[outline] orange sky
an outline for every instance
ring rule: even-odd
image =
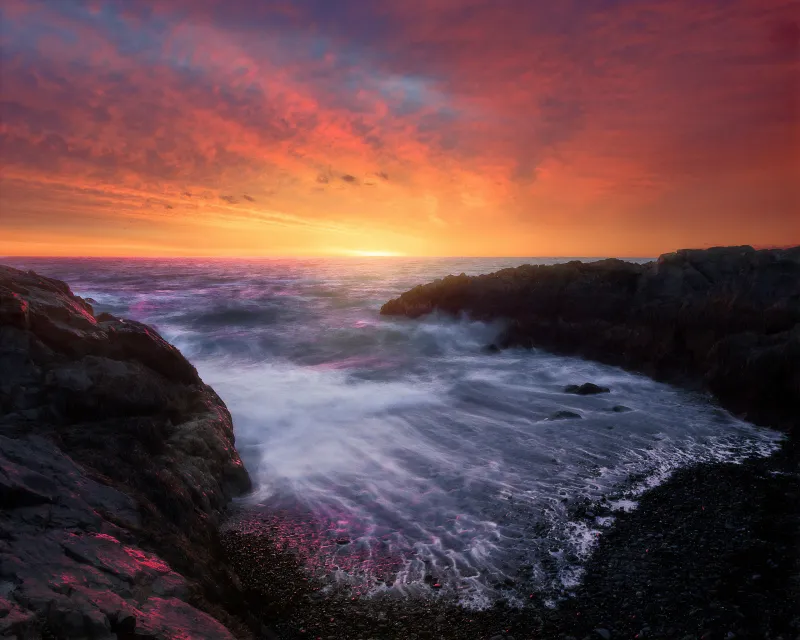
[[[726,244],[783,245],[800,244],[800,4],[795,0],[566,0],[562,2],[466,0],[328,1],[111,0],[46,2],[6,0],[0,8],[0,152],[0,255],[356,255],[388,252],[408,255],[651,256],[680,247]]]

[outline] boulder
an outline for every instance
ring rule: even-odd
[[[593,395],[611,392],[609,388],[600,386],[593,383],[585,383],[580,385],[572,384],[564,388],[565,393],[580,395]]]
[[[74,295],[64,282],[0,266],[0,586],[0,635],[111,638],[119,636],[150,638],[233,638],[225,624],[242,625],[235,619],[243,600],[239,584],[224,559],[218,537],[218,526],[230,499],[250,489],[250,480],[236,451],[230,414],[219,396],[201,380],[193,366],[151,327],[105,314],[95,318],[91,304]]]
[[[560,410],[550,415],[550,420],[576,419],[581,419],[582,417],[579,413],[567,410]]]

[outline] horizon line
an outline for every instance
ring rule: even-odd
[[[0,255],[0,260],[52,259],[107,260],[264,260],[309,259],[488,259],[524,259],[528,258],[547,259],[594,259],[598,260],[611,258],[625,260],[641,259],[654,260],[661,256],[683,250],[705,250],[717,248],[750,247],[755,250],[784,250],[800,248],[800,244],[789,243],[784,245],[754,245],[744,244],[716,245],[710,244],[699,247],[683,247],[665,251],[652,255],[619,254],[589,255],[566,254],[554,255],[490,255],[486,254],[474,255],[443,254],[434,255],[395,254],[387,255],[366,253],[360,254],[303,254],[289,255],[285,254],[265,255],[173,255],[80,255],[14,254]]]
[[[654,259],[659,256],[631,255],[534,255],[411,255],[342,255],[320,254],[314,255],[189,255],[182,256],[170,255],[119,255],[97,256],[69,255],[6,255],[0,256],[0,260],[11,259],[15,260],[26,259],[71,259],[94,260],[231,260],[261,260],[302,259],[342,259],[346,260],[361,259],[379,260],[408,259],[437,259],[450,258],[454,259],[525,258],[550,259],[607,259],[611,258],[622,259]]]

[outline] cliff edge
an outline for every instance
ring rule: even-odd
[[[222,400],[201,380],[193,366],[151,327],[105,314],[95,316],[91,305],[72,293],[66,283],[0,265],[0,599],[0,637],[37,638],[228,638],[249,633],[234,612],[240,588],[235,575],[225,566],[216,528],[230,498],[248,490],[251,483],[235,448],[231,417]]]

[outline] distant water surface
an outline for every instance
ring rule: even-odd
[[[501,596],[516,604],[537,589],[548,595],[577,583],[583,562],[603,528],[611,522],[607,512],[574,520],[569,507],[582,496],[597,501],[618,491],[634,473],[641,488],[659,481],[677,467],[701,460],[733,460],[767,453],[776,446],[777,434],[740,422],[702,398],[615,368],[538,351],[481,352],[501,326],[436,317],[413,321],[378,316],[382,303],[414,286],[450,274],[477,274],[526,263],[549,264],[566,260],[365,258],[292,260],[5,259],[1,262],[67,281],[77,294],[95,299],[95,309],[152,324],[196,365],[204,380],[219,392],[234,416],[238,448],[257,486],[232,526],[266,534],[297,553],[309,569],[334,584],[350,584],[358,593],[449,594],[466,606],[485,607]],[[612,393],[586,397],[564,394],[565,385],[588,381],[611,387]],[[550,419],[557,411],[575,411],[582,419]],[[628,499],[612,503],[617,507],[635,504]],[[621,404],[633,411],[613,411]]]

